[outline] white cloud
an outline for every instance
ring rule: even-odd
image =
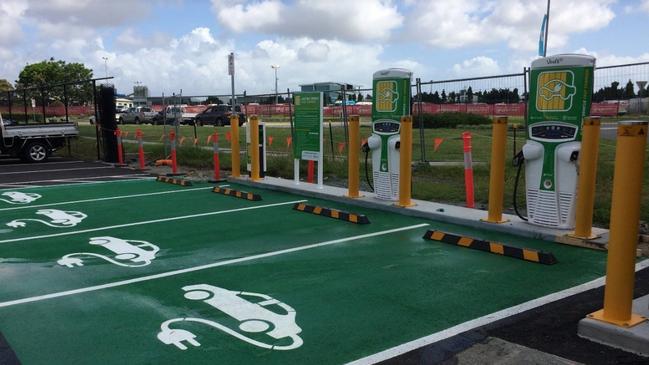
[[[24,12],[27,8],[25,4],[21,1],[3,0],[0,4],[0,46],[13,44],[21,41],[22,37],[22,31],[20,22]]]
[[[649,0],[642,0],[641,3],[641,7],[645,12],[649,13]]]
[[[422,40],[435,47],[453,48],[506,41],[511,49],[530,51],[537,48],[541,20],[546,9],[544,1],[504,0],[493,2],[486,0],[439,0],[433,1],[421,0],[414,3],[411,17],[406,30],[408,37]],[[548,41],[549,49],[562,47],[566,45],[568,37],[572,34],[596,30],[607,26],[615,15],[612,9],[613,0],[567,0],[552,3],[550,19],[550,36]]]
[[[381,59],[384,51],[382,46],[358,44],[334,40],[315,40],[307,37],[270,39],[261,41],[249,48],[236,48],[234,43],[218,40],[208,28],[197,28],[189,33],[170,41],[164,45],[130,50],[105,50],[97,40],[88,42],[79,48],[75,48],[74,52],[86,57],[79,60],[94,69],[96,76],[104,76],[104,57],[108,58],[108,73],[116,77],[114,81],[120,92],[130,92],[134,81],[144,81],[154,94],[178,92],[182,87],[184,95],[215,94],[230,94],[230,82],[227,70],[227,55],[234,50],[236,69],[235,79],[237,92],[258,93],[271,93],[274,88],[274,75],[270,64],[278,64],[279,90],[296,90],[299,84],[322,81],[336,81],[368,86],[375,70],[388,67],[408,67],[417,73],[423,71],[423,66],[416,61],[405,59],[387,62]]]
[[[601,67],[605,66],[618,65],[633,63],[645,62],[649,62],[649,52],[645,52],[636,56],[619,56],[614,54],[606,53],[601,53],[589,50],[584,48],[576,49],[574,53],[583,54],[587,54],[592,56],[596,58],[596,66]]]
[[[90,27],[109,27],[123,24],[127,22],[145,18],[149,11],[151,3],[143,0],[51,0],[45,1],[41,0],[28,0],[28,8],[25,14],[29,17],[46,21],[56,24],[63,24],[78,25]]]
[[[116,36],[115,41],[116,46],[121,49],[133,50],[138,48],[155,47],[167,45],[172,40],[169,36],[161,32],[157,32],[150,35],[139,34],[132,28],[127,28]]]
[[[404,18],[391,0],[338,0],[320,1],[298,0],[293,3],[288,4],[278,0],[251,1],[239,0],[212,0],[212,8],[219,23],[228,29],[237,33],[251,31],[293,37],[300,37],[305,36],[317,39],[322,38],[350,41],[383,40],[388,39],[393,31],[401,26]]]
[[[463,77],[480,76],[495,75],[501,73],[502,71],[497,61],[489,57],[483,56],[479,56],[464,61],[458,64],[454,64],[452,68],[455,75]]]
[[[327,61],[327,59],[330,49],[326,42],[320,41],[316,42],[312,42],[302,47],[298,51],[298,55],[301,60],[308,62],[322,62]]]

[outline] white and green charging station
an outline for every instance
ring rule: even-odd
[[[592,95],[595,58],[585,55],[564,54],[537,59],[532,63],[530,71],[530,90],[527,114],[527,140],[523,148],[523,156],[525,161],[526,196],[528,221],[533,224],[562,229],[573,229],[575,224],[575,207],[578,173],[578,157],[581,146],[581,128],[584,117],[589,115]]]
[[[374,189],[377,198],[387,200],[397,200],[399,187],[399,165],[400,117],[410,114],[411,92],[411,82],[412,72],[405,69],[392,68],[375,72],[373,76],[372,134],[368,139],[368,146],[371,152]]]

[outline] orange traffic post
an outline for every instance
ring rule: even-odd
[[[113,134],[116,136],[117,144],[117,150],[118,164],[120,165],[124,165],[123,149],[122,140],[122,133],[121,131],[118,127]]]
[[[592,233],[593,209],[594,209],[596,178],[599,148],[600,130],[600,118],[596,117],[591,117],[584,120],[582,128],[582,141],[581,150],[579,156],[579,171],[576,208],[576,216],[575,231],[568,236],[582,239],[593,239],[599,237]]]
[[[231,140],[231,176],[236,178],[240,177],[240,158],[239,135],[239,116],[235,114],[230,116]]]
[[[463,132],[462,135],[463,142],[464,160],[465,182],[466,206],[469,208],[475,208],[474,197],[474,183],[472,161],[472,147],[471,143],[472,137],[470,132]]]
[[[638,239],[640,212],[640,206],[648,122],[644,121],[623,121],[618,124],[611,212],[606,277],[603,309],[588,315],[588,317],[622,327],[631,327],[648,320],[643,317],[632,312],[635,271],[636,250]]]
[[[258,117],[254,115],[250,117],[250,145],[251,167],[251,180],[256,181],[260,180],[259,147],[259,124]]]
[[[172,170],[172,174],[175,175],[177,174],[177,165],[176,144],[176,135],[174,131],[169,132],[169,138],[171,146],[171,158],[172,166],[171,164]]]
[[[358,115],[353,115],[349,117],[348,126],[349,141],[348,156],[348,192],[347,196],[351,198],[359,198],[359,186],[360,182],[359,175],[359,150],[358,146],[360,146],[360,119]]]
[[[400,157],[399,166],[400,164],[399,189],[399,201],[397,205],[401,207],[408,207],[416,205],[411,202],[411,178],[412,170],[411,166],[412,156],[412,116],[408,115],[409,116],[402,116],[400,122],[400,145],[399,149]]]
[[[143,133],[142,131],[139,127],[136,131],[136,138],[138,142],[138,154],[139,166],[140,170],[144,170],[145,168],[145,162],[143,144]]]
[[[503,223],[507,221],[502,218],[504,194],[505,174],[505,155],[507,124],[508,120],[506,116],[498,116],[493,120],[492,129],[492,143],[491,154],[490,177],[489,189],[488,216],[485,222],[496,223]]]

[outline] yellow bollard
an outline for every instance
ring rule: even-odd
[[[349,119],[349,132],[348,161],[348,192],[347,197],[354,198],[359,198],[359,159],[360,137],[360,121],[358,115],[352,115]]]
[[[592,226],[597,167],[599,149],[600,127],[600,119],[596,117],[594,118],[586,118],[583,123],[582,131],[583,135],[581,149],[579,157],[579,172],[576,207],[576,220],[575,231],[568,236],[583,239],[593,239],[599,236],[592,234]]]
[[[400,164],[399,179],[399,201],[397,205],[401,207],[408,207],[416,205],[411,202],[411,179],[412,169],[411,165],[412,157],[412,118],[409,114],[408,116],[402,116],[400,122],[400,146],[399,150],[400,156],[399,166]]]
[[[610,235],[608,247],[607,269],[603,309],[588,315],[588,317],[623,327],[631,327],[648,320],[642,316],[632,313],[632,307],[635,271],[635,260],[639,226],[640,205],[648,121],[623,121],[618,124],[610,225]]]
[[[236,178],[240,177],[240,157],[239,134],[239,115],[230,115],[231,141],[231,161],[232,169],[231,176]]]
[[[258,116],[254,115],[250,117],[250,144],[251,152],[250,150],[251,158],[251,181],[257,181],[260,179],[259,164],[259,127]]]
[[[506,116],[499,116],[494,119],[492,126],[492,143],[491,156],[490,175],[489,190],[488,213],[488,217],[486,221],[492,223],[502,223],[507,222],[502,217],[504,194],[505,172],[505,155],[507,124],[508,120]]]

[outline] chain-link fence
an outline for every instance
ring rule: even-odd
[[[109,78],[99,78],[93,79],[76,81],[58,84],[47,84],[20,88],[0,93],[0,111],[5,119],[9,119],[18,124],[50,123],[77,121],[81,118],[85,119],[95,116],[95,101],[93,96],[96,92],[97,86],[97,81],[104,80]]]

